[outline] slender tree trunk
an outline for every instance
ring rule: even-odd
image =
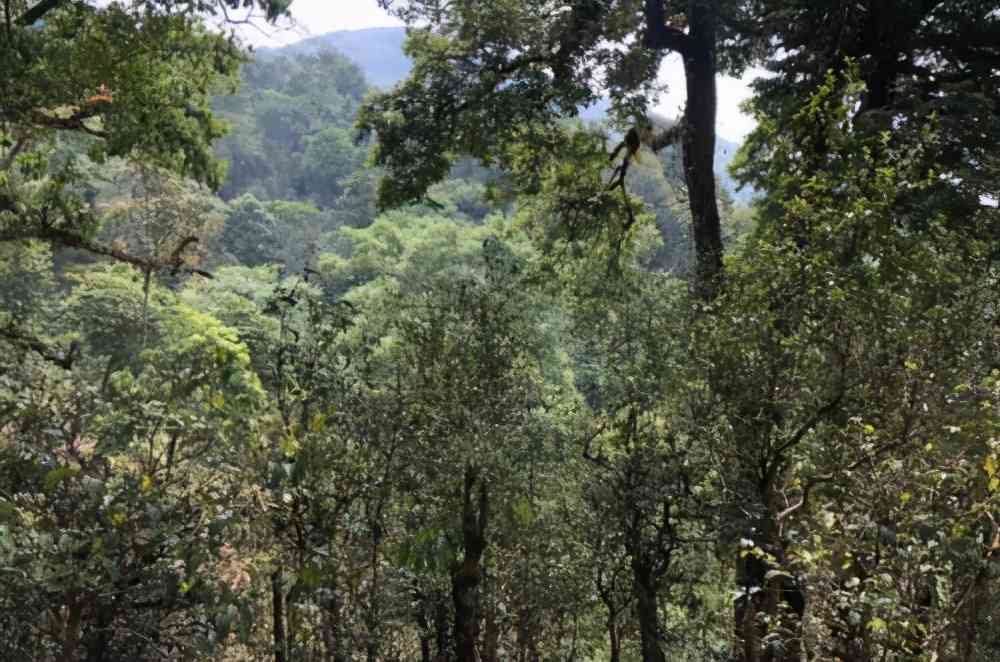
[[[427,610],[428,604],[427,595],[418,588],[415,589],[416,604],[414,616],[418,627],[421,652],[421,662],[432,662],[431,651],[432,632],[427,617]]]
[[[101,394],[106,394],[110,378],[111,375],[116,364],[114,356],[110,356],[107,361],[105,368],[102,375],[101,384],[99,390]]]
[[[735,642],[735,658],[740,662],[760,662],[760,642],[762,638],[761,625],[761,614],[764,609],[763,590],[768,565],[756,554],[741,546],[737,549],[736,566],[736,577],[739,594],[734,604]]]
[[[617,613],[613,612],[609,609],[609,614],[607,620],[607,625],[610,651],[609,662],[620,662],[621,656],[621,644],[618,630]]]
[[[578,615],[574,614],[572,621],[573,625],[573,631],[571,641],[570,649],[567,655],[566,662],[576,662],[577,658],[577,645],[579,634],[579,628]]]
[[[180,433],[180,432],[176,430],[171,433],[166,450],[165,463],[165,475],[164,482],[169,483],[175,456],[177,443]]]
[[[378,552],[378,540],[381,534],[373,535],[373,542],[370,561],[371,583],[368,607],[366,611],[366,627],[367,631],[366,652],[367,662],[376,662],[378,655],[380,634],[379,629],[379,595]]]
[[[607,611],[606,623],[609,645],[609,662],[620,662],[621,650],[621,643],[618,619],[624,606],[617,606],[615,598],[615,591],[616,583],[614,579],[615,575],[613,570],[608,570],[606,575],[606,568],[601,566],[595,578],[595,582],[598,594]]]
[[[333,662],[348,662],[345,652],[343,626],[341,608],[341,598],[337,586],[337,582],[334,577],[329,582],[330,597],[325,601],[323,619],[323,638],[326,651],[324,659]]]
[[[683,124],[684,128],[682,139],[685,182],[687,186],[691,213],[696,262],[696,291],[702,298],[713,299],[719,291],[723,270],[720,214],[717,206],[714,164],[716,135],[715,128],[717,108],[716,75],[716,8],[703,0],[691,0],[688,12],[689,34],[692,40],[690,47],[683,56],[687,95]]]
[[[285,623],[285,608],[281,577],[282,573],[280,568],[272,573],[271,578],[273,630],[274,662],[288,662]]]
[[[462,527],[464,554],[463,561],[454,569],[452,579],[452,591],[455,610],[455,633],[457,662],[477,662],[476,646],[479,634],[479,588],[482,573],[481,562],[486,543],[485,535],[488,519],[488,493],[485,479],[480,479],[478,469],[467,463],[464,474],[463,509]],[[479,490],[478,504],[472,497],[477,481]]]

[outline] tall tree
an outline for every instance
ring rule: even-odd
[[[789,521],[801,522],[815,486],[832,480],[844,466],[812,474],[816,452],[855,417],[869,415],[870,393],[884,387],[886,375],[903,379],[885,348],[911,347],[915,341],[891,316],[944,304],[921,295],[948,254],[968,268],[958,280],[985,286],[996,277],[988,262],[996,247],[996,209],[989,177],[996,172],[996,11],[992,2],[838,3],[833,6],[782,1],[740,4],[690,2],[683,11],[655,0],[647,3],[579,2],[564,5],[521,2],[486,8],[468,3],[387,3],[414,26],[409,47],[416,61],[413,77],[394,91],[373,99],[362,112],[360,126],[377,134],[376,161],[388,169],[380,198],[385,205],[422,198],[428,184],[445,176],[455,153],[466,153],[507,168],[523,193],[547,188],[549,208],[565,221],[612,225],[601,177],[595,175],[593,144],[585,133],[564,131],[557,121],[596,97],[599,76],[624,127],[631,112],[645,111],[662,48],[684,54],[689,93],[687,115],[679,131],[699,133],[682,140],[698,263],[697,294],[718,304],[713,314],[697,316],[696,342],[688,359],[705,366],[700,375],[712,396],[693,400],[691,411],[728,461],[727,488],[733,517],[724,531],[738,555],[737,658],[748,661],[797,659],[802,646],[806,595],[790,568]],[[703,170],[707,143],[700,120],[715,113],[714,76],[719,66],[733,71],[760,54],[779,75],[759,83],[755,106],[761,124],[744,153],[744,176],[769,194],[760,207],[762,229],[732,278],[740,282],[720,289],[717,246]],[[977,288],[947,305],[956,319],[986,304]],[[644,139],[641,125],[621,145],[627,154]],[[964,326],[942,324],[936,332],[959,339]],[[957,387],[940,371],[934,372],[942,390]],[[963,317],[984,343],[988,329]],[[903,257],[909,253],[925,255],[923,265]],[[810,467],[811,480],[802,481],[801,466]],[[888,441],[876,454],[897,448]],[[864,302],[883,301],[879,310]]]
[[[913,453],[946,413],[931,413],[950,391],[981,380],[979,359],[948,358],[948,347],[963,347],[963,357],[993,344],[987,291],[996,284],[995,241],[997,210],[978,200],[961,202],[961,182],[942,189],[937,160],[901,137],[867,128],[863,101],[870,93],[861,65],[846,62],[841,74],[830,72],[784,123],[765,119],[751,140],[751,148],[769,144],[768,163],[756,165],[765,173],[766,191],[754,246],[757,260],[747,254],[719,315],[710,321],[714,329],[736,322],[718,338],[733,345],[714,351],[712,383],[733,430],[730,486],[739,496],[738,534],[746,540],[737,569],[742,592],[735,613],[741,660],[796,660],[804,639],[805,602],[815,600],[817,610],[831,608],[824,595],[807,595],[795,572],[796,531],[817,524],[807,516],[827,483],[853,479],[859,467]],[[867,645],[857,644],[865,610],[856,605],[835,616],[833,654],[856,660]],[[880,555],[860,540],[839,562],[857,574],[837,580],[852,588],[880,563]],[[913,130],[932,151],[942,127],[928,116]],[[857,448],[845,440],[853,422],[879,441]],[[906,608],[926,619],[929,598],[914,589]],[[748,314],[761,322],[756,332],[737,331]],[[928,371],[915,379],[913,352]],[[944,280],[953,285],[946,294],[939,289]],[[943,337],[946,344],[925,355]]]
[[[615,0],[578,0],[560,5],[526,0],[496,5],[464,1],[443,7],[437,2],[383,0],[383,4],[411,27],[407,50],[416,63],[410,77],[396,88],[369,99],[359,116],[359,128],[377,135],[375,162],[388,170],[378,198],[384,207],[422,199],[429,185],[444,178],[458,155],[469,155],[512,172],[524,192],[537,187],[541,169],[569,160],[568,139],[559,124],[608,93],[621,128],[630,130],[615,153],[619,159],[614,180],[621,184],[641,142],[656,150],[680,139],[696,253],[696,289],[704,299],[716,296],[722,275],[722,245],[714,170],[715,124],[717,106],[716,75],[722,71],[737,73],[748,63],[748,40],[729,29],[722,17],[738,13],[738,3]],[[667,130],[654,130],[646,114],[659,86],[656,73],[667,51],[681,54],[685,68],[687,103],[679,124]],[[722,43],[733,44],[723,55],[718,52]]]
[[[932,206],[953,211],[954,222],[974,214],[991,198],[995,204],[1000,128],[1000,21],[995,2],[976,0],[943,3],[926,0],[839,2],[816,4],[765,0],[756,4],[751,29],[772,35],[766,49],[766,65],[773,75],[755,81],[754,111],[776,129],[752,133],[738,169],[744,179],[770,192],[775,202],[795,193],[775,186],[778,172],[772,158],[783,140],[792,139],[793,118],[807,98],[827,82],[827,74],[857,68],[857,81],[862,87],[857,106],[847,113],[854,134],[860,138],[882,134],[887,138],[877,149],[888,157],[892,151],[909,151],[910,160],[921,164],[925,173],[938,176],[937,184],[909,191],[896,200],[900,220],[917,230],[925,228],[928,209]],[[823,125],[814,125],[813,130],[794,137],[810,146],[798,168],[834,167],[838,152],[829,142]],[[844,260],[855,259],[867,241],[860,235]]]

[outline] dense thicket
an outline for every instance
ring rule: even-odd
[[[988,2],[717,2],[658,0],[383,2],[409,25],[410,77],[396,87],[370,93],[361,70],[334,51],[249,59],[233,39],[202,24],[208,15],[236,22],[249,10],[276,20],[286,3],[134,1],[123,3],[0,0],[0,596],[0,660],[543,661],[995,660],[1000,652],[1000,418],[1000,217],[996,201],[1000,15]],[[753,209],[735,208],[713,176],[715,76],[754,65],[770,68],[749,106],[759,122],[737,160],[737,174],[761,193]],[[659,61],[670,50],[684,55],[688,106],[675,124],[651,115]],[[608,93],[610,124],[578,122],[579,108]]]

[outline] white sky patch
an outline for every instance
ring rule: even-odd
[[[756,123],[752,117],[742,112],[739,107],[742,102],[750,97],[752,93],[749,87],[750,82],[766,72],[759,69],[750,69],[739,79],[723,76],[717,78],[717,131],[720,136],[728,140],[739,143],[755,128]],[[670,53],[663,59],[659,74],[660,81],[666,83],[668,89],[654,109],[669,119],[679,119],[686,100],[686,91],[682,59],[678,53]]]
[[[267,26],[262,22],[255,28],[245,28],[240,32],[247,42],[257,47],[279,47],[310,37],[341,30],[353,30],[375,27],[401,27],[402,23],[379,8],[375,0],[294,0],[291,6],[294,25]],[[717,129],[720,136],[734,142],[741,142],[755,126],[754,120],[739,110],[741,102],[751,96],[748,83],[763,72],[751,69],[740,79],[721,77],[717,81],[718,99]],[[660,79],[670,87],[655,109],[670,119],[679,117],[686,97],[682,63],[679,54],[669,54],[664,60],[660,70]]]
[[[246,41],[256,47],[280,47],[310,37],[341,30],[355,30],[376,27],[402,27],[402,23],[388,14],[378,6],[376,0],[293,0],[291,7],[293,25],[282,22],[277,26],[269,26],[262,22],[255,28],[245,28],[239,32]]]

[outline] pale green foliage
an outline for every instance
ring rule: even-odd
[[[365,88],[359,72],[336,54],[262,60],[244,69],[247,88],[214,104],[239,130],[220,148],[233,167],[226,204],[171,170],[219,183],[208,147],[219,126],[205,111],[209,91],[233,74],[239,51],[177,2],[124,5],[63,4],[43,23],[0,30],[1,130],[0,205],[0,659],[22,660],[455,659],[455,617],[472,615],[479,659],[616,660],[994,660],[997,655],[997,557],[1000,541],[997,209],[978,197],[996,159],[955,137],[993,131],[982,80],[934,87],[921,69],[892,88],[893,132],[869,112],[879,54],[849,61],[823,35],[800,32],[830,12],[807,3],[725,4],[720,65],[734,69],[780,41],[758,40],[750,27],[819,42],[786,51],[753,103],[760,122],[737,166],[763,193],[752,212],[720,201],[728,234],[725,281],[710,301],[691,292],[681,152],[639,153],[622,189],[609,187],[608,135],[565,119],[605,88],[621,116],[645,107],[659,57],[640,43],[642,3],[401,2],[395,10],[416,21],[444,12],[410,34],[416,76],[366,105],[360,126],[380,133],[374,159],[390,169],[381,201],[417,203],[373,218],[375,172],[362,170],[348,126]],[[992,19],[965,26],[986,4],[935,3],[933,21],[907,29],[921,39],[946,24],[976,36],[994,29]],[[105,84],[113,99],[74,127],[59,126]],[[17,238],[31,234],[119,259],[107,264]],[[834,3],[852,27],[877,3]],[[693,5],[664,2],[674,24]],[[174,261],[177,243],[194,234],[202,239]]]
[[[20,389],[5,376],[0,392],[4,417],[0,435],[5,498],[0,563],[5,569],[4,609],[11,609],[10,596],[19,595],[18,618],[11,621],[2,651],[13,658],[47,659],[56,649],[99,646],[117,655],[130,655],[168,619],[213,618],[216,610],[227,611],[247,585],[241,578],[222,588],[212,577],[228,559],[222,550],[233,509],[239,508],[238,461],[249,441],[250,423],[263,395],[246,350],[222,324],[177,302],[159,289],[151,294],[150,334],[143,334],[141,286],[119,268],[83,274],[70,301],[75,317],[132,318],[130,326],[117,326],[118,336],[87,334],[87,358],[105,361],[104,375],[88,366],[63,376],[34,360],[25,365]],[[83,619],[81,629],[31,631],[29,623],[47,622],[53,608]],[[208,652],[214,638],[205,633],[168,639]],[[83,325],[85,329],[103,326],[103,321]]]

